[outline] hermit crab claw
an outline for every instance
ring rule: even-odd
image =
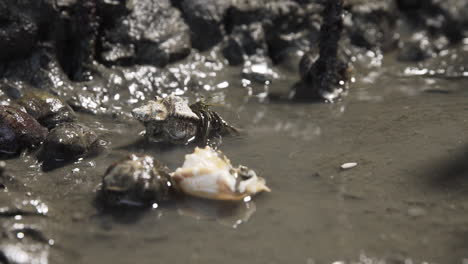
[[[220,152],[214,150],[208,146],[204,148],[196,148],[193,154],[186,155],[184,164],[174,172],[171,176],[177,188],[181,191],[187,194],[203,198],[219,200],[243,200],[245,197],[253,195],[263,191],[270,192],[271,190],[267,187],[264,179],[257,176],[255,172],[244,166],[240,166],[236,168],[233,167],[228,159]]]

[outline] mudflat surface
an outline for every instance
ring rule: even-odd
[[[100,133],[108,145],[108,149],[96,158],[85,159],[47,173],[42,172],[35,158],[29,154],[7,161],[8,170],[22,180],[30,191],[29,200],[38,200],[47,206],[47,215],[0,219],[5,222],[30,223],[42,230],[54,242],[47,252],[49,263],[363,263],[462,263],[468,256],[468,138],[465,133],[468,129],[468,77],[446,78],[404,75],[405,65],[395,64],[390,54],[380,67],[358,69],[347,96],[333,104],[303,104],[262,99],[262,89],[248,90],[241,85],[241,77],[232,73],[229,67],[218,73],[218,80],[229,82],[229,87],[211,92],[208,99],[218,104],[215,108],[228,120],[242,128],[244,133],[236,137],[225,137],[220,148],[234,163],[249,166],[267,181],[273,192],[259,195],[245,203],[221,203],[185,198],[145,210],[101,210],[95,203],[96,193],[105,170],[110,164],[131,153],[147,153],[165,163],[173,170],[182,164],[185,155],[193,151],[194,146],[164,147],[145,143],[139,134],[144,128],[138,122],[80,114],[79,119]],[[286,93],[298,76],[279,70],[281,78],[270,85],[270,91]],[[345,162],[358,162],[357,166],[347,171],[339,168]],[[465,48],[460,46],[458,56],[466,56]],[[12,198],[15,193],[4,193]]]

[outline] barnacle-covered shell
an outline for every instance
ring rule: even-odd
[[[154,142],[162,142],[180,144],[185,144],[195,139],[199,120],[198,116],[191,110],[186,100],[180,97],[174,96],[170,96],[166,98],[157,97],[156,101],[150,100],[147,104],[133,110],[132,113],[134,117],[145,125],[146,129],[145,135],[148,140]]]
[[[170,181],[170,177],[166,167],[151,157],[146,155],[137,155],[133,154],[128,157],[110,166],[107,170],[103,178],[102,189],[105,200],[108,204],[113,205],[125,204],[136,205],[142,205],[149,204],[156,201],[162,201],[168,199],[170,188],[172,185]]]
[[[257,176],[255,172],[244,166],[240,166],[234,169],[230,162],[222,153],[218,152],[208,146],[204,148],[195,148],[194,153],[185,156],[185,161],[182,167],[177,169],[172,175],[176,187],[183,192],[194,196],[211,199],[222,200],[241,200],[246,197],[264,191],[270,192],[270,189],[267,187],[263,178]]]

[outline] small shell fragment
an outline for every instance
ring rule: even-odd
[[[242,200],[246,197],[264,191],[270,192],[270,189],[267,187],[263,178],[257,176],[255,172],[244,166],[240,166],[235,169],[228,160],[221,152],[217,152],[208,146],[204,148],[195,148],[194,153],[185,156],[185,160],[183,166],[177,169],[172,175],[173,181],[178,189],[187,194],[203,198],[218,200]]]
[[[355,162],[347,162],[349,163],[345,163],[340,166],[342,170],[343,169],[344,170],[353,168],[357,166],[359,164]]]

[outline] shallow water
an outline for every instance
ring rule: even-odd
[[[220,148],[234,163],[247,165],[265,178],[273,191],[253,197],[252,201],[238,204],[210,202],[188,198],[166,204],[154,205],[150,210],[114,211],[101,211],[94,201],[104,171],[113,162],[133,152],[151,154],[173,169],[182,164],[185,155],[193,150],[193,146],[168,148],[144,143],[138,133],[144,128],[135,121],[124,121],[81,114],[80,120],[99,131],[108,143],[108,150],[96,158],[83,160],[46,173],[41,172],[33,157],[27,155],[6,162],[10,172],[23,180],[31,193],[29,199],[38,199],[47,205],[47,216],[32,216],[21,219],[1,219],[6,222],[31,223],[40,228],[53,242],[48,252],[50,263],[314,263],[460,263],[468,256],[468,178],[468,139],[465,134],[468,129],[468,78],[439,78],[400,75],[406,66],[394,62],[390,54],[383,62],[383,66],[367,69],[357,69],[347,97],[333,104],[302,104],[287,102],[269,102],[262,97],[262,89],[249,90],[242,87],[237,68],[227,68],[216,78],[229,82],[229,87],[215,92],[211,99],[225,104],[216,108],[224,117],[244,130],[241,136],[224,138]],[[282,79],[273,82],[269,90],[286,93],[298,76],[282,71]],[[340,164],[357,161],[357,167],[341,171]]]

